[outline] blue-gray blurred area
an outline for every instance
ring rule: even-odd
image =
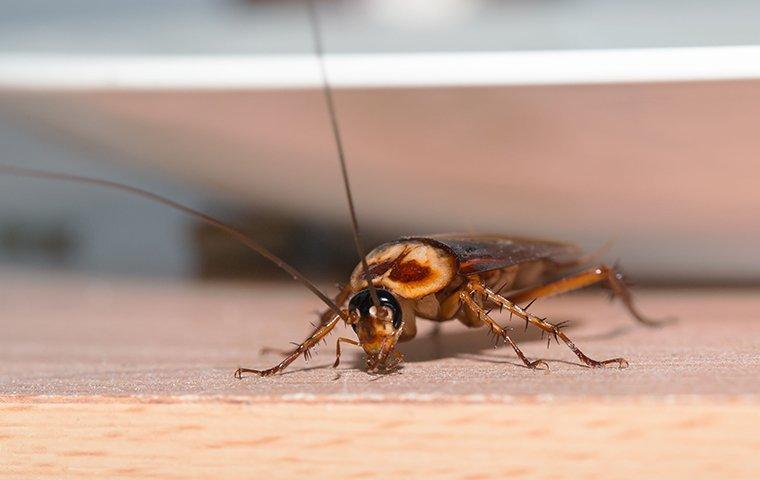
[[[738,45],[757,43],[760,6],[752,0],[649,0],[627,1],[593,0],[331,0],[318,2],[325,25],[325,36],[329,49],[334,52],[412,52],[433,51],[575,49]],[[4,0],[0,2],[0,51],[121,54],[211,54],[310,53],[312,49],[304,2],[289,0],[266,1],[256,0]]]
[[[0,175],[0,271],[60,271],[112,275],[172,277],[288,279],[287,275],[222,231],[184,213],[135,195],[103,187],[63,181]],[[334,279],[349,272],[355,260],[351,235],[347,225],[320,221],[233,201],[224,193],[225,187],[204,188],[177,180],[155,167],[128,168],[124,166],[140,162],[116,151],[45,125],[0,113],[0,163],[44,171],[79,175],[118,182],[152,192],[218,218],[239,228],[313,277]],[[370,230],[368,238],[377,243]]]
[[[124,194],[97,187],[53,181],[0,176],[0,261],[6,267],[67,269],[124,274],[175,276],[193,274],[197,269],[196,258],[188,241],[194,223],[176,212]],[[197,206],[207,205],[201,195],[158,175],[143,171],[139,173],[110,163],[96,153],[66,142],[49,133],[40,132],[0,116],[0,157],[3,164],[24,166],[57,172],[73,173],[124,182],[143,187]]]

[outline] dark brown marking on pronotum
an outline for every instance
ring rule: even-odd
[[[396,255],[389,259],[378,261],[369,262],[369,268],[367,271],[363,272],[361,276],[365,281],[377,277],[382,276],[386,273],[396,268],[402,260],[406,257],[409,252],[409,249],[403,249]]]
[[[0,166],[0,174],[71,181],[116,189],[166,205],[217,227],[269,260],[304,285],[328,307],[306,340],[295,344],[278,365],[264,370],[241,368],[234,373],[240,379],[244,373],[267,376],[279,373],[300,356],[308,359],[312,349],[329,335],[341,320],[355,331],[357,340],[344,337],[338,338],[335,366],[340,364],[340,344],[359,346],[364,350],[369,372],[392,372],[404,359],[396,344],[415,338],[417,318],[440,322],[457,320],[472,328],[486,327],[499,343],[508,343],[525,366],[535,369],[549,368],[544,360],[529,360],[508,334],[510,328],[500,325],[489,315],[493,309],[507,310],[510,320],[514,316],[539,329],[551,339],[560,340],[588,367],[599,367],[614,364],[622,368],[629,364],[622,358],[595,360],[581,351],[562,329],[563,323],[556,324],[527,311],[535,299],[573,291],[597,283],[606,283],[636,320],[650,326],[663,323],[644,317],[635,307],[630,291],[617,268],[601,265],[563,277],[563,273],[589,263],[595,256],[583,256],[576,246],[559,242],[501,235],[446,234],[403,238],[380,245],[365,255],[361,242],[334,105],[323,59],[318,18],[313,4],[309,1],[310,17],[315,38],[315,49],[324,82],[324,94],[336,144],[352,223],[354,238],[360,260],[349,281],[332,300],[296,269],[233,226],[199,211],[145,190],[109,181],[68,174],[44,172],[21,167]],[[527,307],[521,308],[518,303],[530,301]]]
[[[391,280],[408,283],[422,281],[430,275],[431,271],[430,267],[422,265],[417,260],[409,260],[407,261],[403,261],[393,267],[390,272],[389,277]]]
[[[385,261],[380,263],[374,264],[370,264],[368,272],[362,272],[362,277],[366,280],[379,276],[383,275],[396,265],[396,260],[391,261]]]

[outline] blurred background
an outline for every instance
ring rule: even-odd
[[[614,238],[608,260],[619,259],[637,283],[655,285],[742,285],[759,283],[760,189],[760,53],[760,5],[750,1],[658,1],[338,0],[318,3],[329,70],[361,224],[370,246],[399,236],[452,231],[500,233],[555,238],[593,249]],[[121,181],[160,193],[237,224],[299,268],[323,281],[344,281],[356,262],[339,169],[320,86],[307,10],[300,1],[186,0],[2,0],[0,10],[0,162]],[[0,177],[0,268],[6,271],[58,271],[170,278],[287,278],[230,239],[175,211],[123,194],[79,185]]]

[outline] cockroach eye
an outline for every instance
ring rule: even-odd
[[[383,289],[376,289],[377,294],[380,305],[391,311],[392,317],[392,324],[394,329],[400,328],[402,324],[402,310],[399,303],[391,292]],[[351,299],[349,303],[349,311],[358,311],[361,316],[369,316],[374,307],[371,295],[369,289],[365,289],[356,293]]]

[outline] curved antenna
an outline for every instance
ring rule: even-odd
[[[352,226],[354,241],[362,266],[364,277],[367,281],[372,301],[379,315],[382,311],[376,289],[369,277],[369,269],[364,248],[361,240],[361,236],[349,181],[343,145],[337,119],[332,92],[328,79],[324,58],[321,30],[314,0],[308,0],[307,2],[312,30],[314,50],[319,64],[323,87],[323,91],[340,163],[342,176],[348,203]]]
[[[20,177],[59,180],[87,184],[115,189],[130,193],[151,200],[187,214],[228,233],[250,249],[259,254],[286,272],[294,279],[300,282],[319,298],[336,314],[348,322],[348,319],[336,304],[328,297],[312,282],[285,261],[251,238],[238,228],[204,213],[154,193],[135,187],[111,181],[71,174],[47,172],[23,167],[0,165],[0,174]]]

